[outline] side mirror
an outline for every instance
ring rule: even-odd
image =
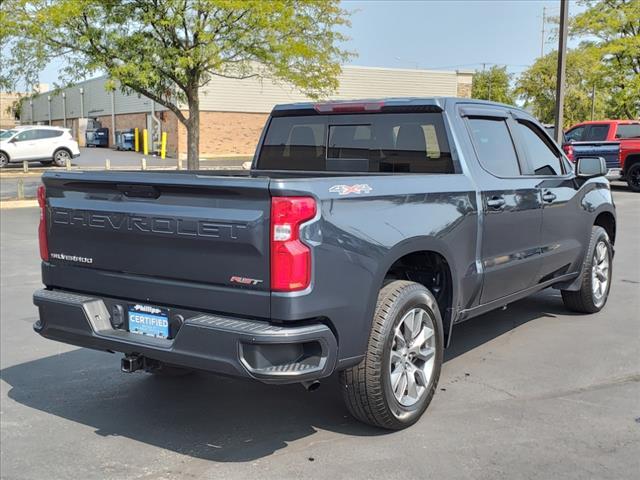
[[[608,171],[604,157],[582,157],[577,160],[576,169],[576,177],[586,179],[606,175]]]

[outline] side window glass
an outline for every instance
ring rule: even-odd
[[[483,168],[492,174],[499,177],[508,177],[519,176],[521,173],[513,142],[505,121],[501,119],[475,118],[470,118],[469,123],[472,137],[479,160]]]
[[[16,136],[16,141],[20,142],[25,141],[33,140],[38,137],[37,136],[37,130],[27,130],[22,132]]]
[[[582,141],[585,131],[586,127],[582,126],[579,126],[572,129],[567,132],[566,132],[565,136],[567,141]]]
[[[609,129],[610,128],[608,124],[603,125],[592,125],[587,134],[586,139],[588,141],[606,141]]]
[[[538,134],[535,128],[524,122],[517,122],[517,128],[527,153],[528,158],[535,175],[562,175],[563,171],[561,165],[560,154],[543,140],[542,133]]]

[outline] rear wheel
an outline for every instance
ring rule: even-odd
[[[626,180],[629,187],[632,191],[636,192],[640,192],[640,161],[631,165],[628,170],[626,174]]]
[[[6,167],[9,163],[9,157],[4,152],[0,152],[0,168],[2,168]]]
[[[443,355],[443,337],[441,316],[435,298],[423,285],[407,281],[392,281],[380,291],[366,354],[362,362],[358,365],[341,372],[340,378],[344,399],[351,414],[359,420],[382,428],[398,430],[410,426],[419,419],[431,401],[439,378]]]
[[[612,271],[612,249],[607,232],[602,227],[593,226],[590,243],[582,274],[580,290],[574,291],[561,290],[564,305],[569,309],[581,313],[595,313],[601,310],[606,303],[611,285]]]
[[[53,162],[56,166],[61,167],[65,166],[68,163],[66,162],[71,160],[71,155],[68,150],[64,149],[60,149],[55,152],[53,158]]]

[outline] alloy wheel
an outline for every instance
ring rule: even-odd
[[[414,308],[406,313],[395,328],[391,352],[389,375],[391,388],[397,401],[403,406],[408,407],[415,405],[427,391],[428,386],[433,373],[436,347],[435,340],[435,329],[430,315],[423,308]]]
[[[601,306],[605,301],[609,283],[610,267],[609,251],[605,241],[600,241],[596,246],[594,253],[592,265],[592,289],[595,306]]]

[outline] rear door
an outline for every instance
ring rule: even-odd
[[[521,152],[513,140],[511,132],[513,122],[507,109],[488,108],[465,110],[466,121],[479,164],[483,171],[479,178],[482,199],[483,217],[481,257],[484,275],[481,303],[485,304],[526,289],[535,284],[539,268],[540,252],[540,234],[542,215],[540,193],[535,180],[522,175]]]
[[[50,261],[44,276],[46,285],[87,292],[204,310],[264,316],[269,314],[269,229],[270,199],[268,179],[201,175],[193,173],[153,172],[70,173],[47,174],[43,177],[48,199],[48,230]]]

